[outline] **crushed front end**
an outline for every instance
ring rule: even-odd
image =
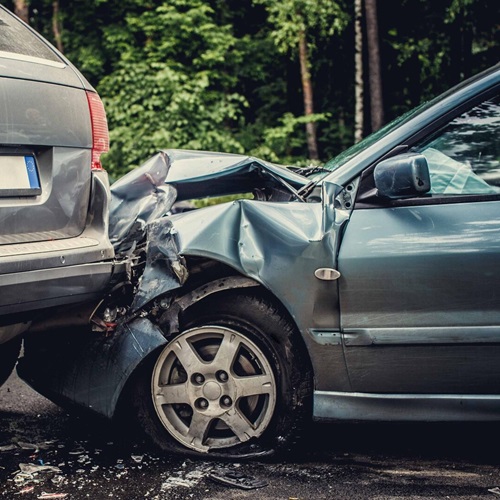
[[[139,168],[129,173],[113,185],[110,213],[110,237],[116,252],[117,270],[112,287],[100,301],[65,310],[49,311],[37,318],[25,343],[25,354],[18,367],[19,374],[38,391],[60,404],[78,405],[109,418],[113,417],[130,379],[139,366],[154,352],[158,351],[180,332],[186,311],[209,297],[224,292],[260,288],[284,308],[304,335],[308,328],[339,323],[331,304],[337,300],[336,289],[315,277],[317,267],[333,267],[338,231],[324,229],[338,227],[346,220],[340,209],[337,222],[320,201],[326,196],[316,185],[300,173],[245,156],[173,150],[166,150],[159,153]],[[242,194],[253,193],[253,199],[240,199],[195,210],[191,204],[180,213],[176,213],[179,202],[205,197]],[[327,194],[331,203],[338,192],[335,188]]]

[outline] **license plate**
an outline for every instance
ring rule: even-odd
[[[0,158],[0,197],[31,196],[35,196],[41,194],[41,189],[37,166],[34,155],[14,156],[1,155]]]

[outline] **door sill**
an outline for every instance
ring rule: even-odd
[[[500,395],[434,394],[429,395],[419,394],[384,394],[344,392],[314,391],[313,419],[317,421],[339,421],[424,421],[428,422],[451,421],[500,421]]]

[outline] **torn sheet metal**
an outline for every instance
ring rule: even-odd
[[[111,186],[111,194],[109,230],[110,239],[118,255],[125,253],[131,254],[138,243],[144,239],[147,225],[170,212],[175,201],[181,201],[210,196],[216,196],[251,192],[257,188],[267,188],[279,185],[293,195],[308,182],[306,178],[284,167],[276,165],[251,157],[241,155],[183,150],[164,150],[156,154],[140,167],[131,171]]]
[[[282,166],[276,165],[256,158],[243,155],[201,151],[177,150],[165,150],[161,152],[169,158],[169,172],[166,180],[169,185],[175,186],[178,192],[178,200],[252,192],[256,188],[275,184],[277,178],[296,189],[308,184],[308,179]]]
[[[131,307],[131,311],[136,311],[155,298],[180,287],[187,281],[188,273],[183,257],[180,255],[175,242],[173,226],[170,218],[161,218],[152,222],[147,228],[146,266],[143,274],[140,279],[139,286]]]
[[[296,252],[307,251],[310,241],[322,241],[324,230],[321,225],[322,213],[320,204],[295,203],[281,204],[256,201],[240,201],[196,211],[194,216],[185,213],[175,217],[164,218],[176,200],[189,199],[204,196],[224,195],[260,189],[283,189],[289,192],[288,200],[298,198],[296,190],[308,184],[308,179],[286,168],[243,155],[179,150],[164,150],[151,158],[142,166],[126,175],[112,186],[112,199],[110,211],[110,237],[118,254],[125,252],[131,254],[139,242],[146,242],[146,264],[131,310],[136,311],[156,297],[181,287],[189,277],[181,254],[205,256],[223,262],[269,286],[274,280],[269,274],[278,274],[290,265],[290,260]],[[176,230],[171,221],[175,221],[183,235],[183,240],[195,238],[194,249],[178,248]],[[262,269],[266,253],[273,256],[272,264],[266,259],[266,269]],[[274,253],[280,247],[284,257],[281,261]],[[331,260],[326,251],[324,260]],[[332,262],[325,262],[325,266],[330,266]],[[196,247],[202,250],[196,254]]]
[[[164,153],[159,153],[139,168],[130,172],[112,185],[111,190],[111,199],[109,217],[109,235],[117,255],[133,252],[136,244],[144,239],[147,224],[164,215],[170,210],[176,199],[176,191],[174,187],[164,184],[170,164],[167,157]]]
[[[213,294],[228,290],[235,290],[243,288],[253,288],[261,285],[254,280],[243,276],[229,276],[206,283],[174,300],[162,315],[158,321],[159,326],[171,335],[179,333],[179,315],[195,303]]]
[[[321,267],[335,268],[338,225],[333,224],[328,232],[323,232],[323,209],[321,203],[272,203],[249,200],[239,200],[234,202],[215,206],[169,218],[176,231],[174,235],[180,253],[184,256],[206,257],[228,265],[238,272],[260,283],[278,297],[298,323],[299,328],[305,332],[306,328],[338,324],[332,305],[336,299],[337,288],[315,278],[315,270]]]

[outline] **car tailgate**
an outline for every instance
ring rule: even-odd
[[[92,141],[89,108],[85,91],[77,88],[45,83],[7,78],[0,79],[0,244],[23,243],[34,241],[44,241],[77,236],[84,230],[90,196],[91,150]],[[26,172],[32,170],[32,180]]]

